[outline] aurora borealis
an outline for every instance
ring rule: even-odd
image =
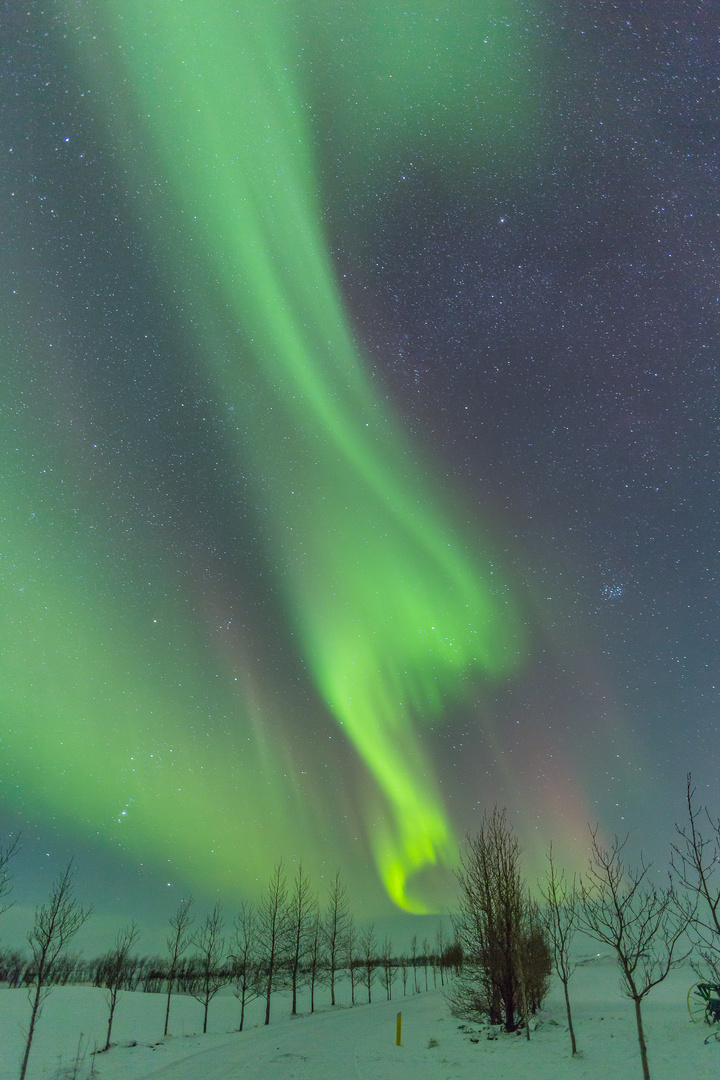
[[[42,847],[91,845],[108,877],[135,873],[233,898],[256,894],[276,859],[303,860],[317,879],[341,868],[371,912],[388,901],[418,913],[444,905],[458,841],[479,809],[501,799],[538,852],[551,836],[571,860],[581,854],[586,821],[644,820],[666,782],[668,754],[680,771],[708,767],[693,756],[712,693],[706,678],[711,623],[675,620],[688,700],[626,682],[648,648],[666,672],[662,641],[676,604],[671,577],[663,601],[648,599],[660,565],[696,566],[690,595],[707,595],[711,525],[706,496],[680,509],[712,422],[712,328],[696,317],[710,270],[711,233],[701,227],[703,162],[676,148],[689,129],[678,121],[648,126],[638,86],[664,71],[633,18],[582,25],[586,12],[496,0],[472,12],[463,4],[416,4],[412,13],[372,2],[354,13],[341,3],[67,2],[16,15],[6,53],[5,168],[3,503],[3,798],[10,829],[22,823]],[[604,48],[619,97],[585,95]],[[680,754],[668,750],[698,694],[704,703]],[[653,186],[679,192],[647,231]],[[668,43],[670,62],[703,38],[689,34]],[[685,442],[685,412],[703,403]]]
[[[322,234],[315,176],[299,98],[288,75],[287,25],[274,26],[276,12],[262,5],[207,18],[207,5],[165,5],[144,16],[145,6],[122,10],[133,36],[121,39],[120,53],[132,57],[130,80],[152,125],[151,145],[161,148],[161,166],[190,229],[217,285],[209,296],[201,289],[196,306],[202,313],[220,305],[224,321],[241,328],[239,352],[204,333],[199,348],[208,354],[212,390],[233,409],[242,438],[232,440],[239,467],[249,458],[248,487],[262,475],[273,564],[282,577],[281,591],[317,692],[360,755],[385,802],[379,807],[371,797],[367,827],[381,874],[393,899],[404,905],[407,873],[454,857],[449,824],[427,760],[415,736],[413,718],[436,714],[467,671],[503,669],[514,651],[516,630],[507,599],[490,591],[488,557],[472,559],[436,506],[432,485],[420,483],[392,417],[368,385],[346,321]],[[167,40],[174,42],[160,76],[146,74]],[[191,89],[186,88],[191,57]],[[256,382],[248,393],[247,375]]]

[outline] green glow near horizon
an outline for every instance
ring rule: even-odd
[[[128,163],[143,141],[155,159],[132,164],[141,179],[157,168],[161,195],[146,196],[167,279],[181,287],[187,324],[218,398],[232,408],[238,424],[229,449],[249,474],[271,535],[272,559],[314,683],[375,781],[365,805],[367,835],[388,893],[399,906],[422,912],[428,904],[412,892],[411,876],[437,864],[454,864],[455,838],[418,725],[465,695],[467,675],[497,676],[516,663],[520,635],[512,605],[484,546],[459,522],[366,374],[344,312],[323,226],[310,116],[291,7],[257,2],[207,4],[207,0],[158,0],[150,10],[144,0],[108,1],[80,13],[88,20],[77,46],[101,89],[108,122],[124,133]],[[453,73],[467,80],[467,56],[447,56],[422,35],[434,32],[434,6],[423,3],[414,25],[404,26],[400,13],[379,3],[362,6],[374,42],[386,43],[356,58],[370,108],[400,115],[408,88],[418,97],[413,124],[445,110],[445,139],[453,139],[453,109],[467,105],[451,99]],[[473,28],[478,41],[488,34],[482,62],[512,85],[523,65],[511,21],[513,3],[487,4]],[[492,99],[516,118],[518,87]],[[484,136],[502,126],[502,116],[491,116]],[[326,3],[317,13],[336,16],[335,6]],[[440,144],[444,134],[433,131],[430,143]],[[431,53],[438,71],[430,78]]]
[[[268,702],[255,702],[251,687],[229,678],[197,611],[190,611],[172,576],[163,573],[163,537],[147,526],[132,551],[122,524],[142,528],[130,505],[102,515],[89,493],[96,485],[64,420],[67,404],[49,391],[30,386],[6,347],[6,388],[16,410],[15,419],[0,426],[0,456],[5,463],[0,480],[3,531],[0,637],[2,651],[3,791],[29,817],[41,810],[45,818],[155,862],[181,868],[192,881],[237,889],[239,879],[264,881],[269,856],[262,846],[264,828],[272,822],[271,851],[281,834],[290,849],[301,850],[303,837],[321,824],[288,761],[270,741],[257,713],[270,714]],[[243,757],[242,784],[226,763]],[[245,843],[247,824],[256,817],[254,846]],[[271,782],[279,766],[287,777],[282,790]]]

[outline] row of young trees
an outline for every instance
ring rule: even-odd
[[[633,1002],[643,1079],[651,1078],[641,1006],[648,993],[666,978],[672,968],[690,957],[699,979],[720,984],[720,884],[716,875],[720,864],[720,818],[713,818],[706,807],[697,807],[691,777],[687,776],[687,823],[677,825],[666,885],[657,883],[643,857],[633,866],[625,858],[626,838],[603,844],[597,829],[591,829],[591,851],[587,871],[571,880],[557,867],[551,847],[545,880],[538,885],[543,907],[533,898],[520,872],[520,848],[503,810],[485,815],[478,835],[467,838],[458,875],[460,890],[459,907],[454,919],[456,937],[463,950],[463,965],[448,994],[454,1013],[471,1019],[486,1018],[512,1032],[522,1024],[529,1039],[529,1019],[546,995],[553,967],[563,986],[572,1054],[578,1053],[568,985],[575,968],[570,949],[578,930],[613,950],[619,967],[623,993]]]
[[[49,905],[39,908],[29,937],[30,957],[15,950],[0,953],[0,981],[29,990],[31,1014],[19,1080],[24,1080],[37,1021],[51,987],[70,982],[91,982],[106,989],[108,1020],[104,1051],[110,1048],[115,1013],[121,989],[165,992],[164,1035],[170,1032],[171,1001],[174,993],[190,994],[204,1006],[203,1031],[207,1031],[209,1006],[221,988],[230,985],[240,1005],[238,1030],[243,1031],[247,1005],[256,998],[263,1000],[265,1024],[270,1023],[272,995],[278,990],[291,991],[292,1013],[297,1013],[299,989],[309,989],[311,1011],[315,1010],[316,990],[322,984],[328,987],[331,1005],[335,1005],[337,981],[342,973],[349,979],[352,1005],[361,987],[371,1003],[374,984],[379,981],[388,1000],[400,975],[404,994],[428,989],[430,968],[434,985],[445,985],[447,968],[458,962],[457,950],[446,940],[442,924],[437,929],[434,954],[425,940],[421,951],[414,936],[409,955],[396,957],[388,935],[379,943],[373,925],[357,930],[350,909],[347,888],[338,872],[330,884],[323,908],[302,865],[289,882],[281,862],[274,869],[266,891],[258,904],[244,903],[229,926],[219,902],[201,923],[195,922],[193,899],[183,901],[171,918],[165,957],[139,957],[132,952],[140,934],[134,923],[120,930],[111,951],[89,962],[72,955],[67,946],[92,911],[79,905],[73,891],[71,863],[55,884]],[[16,844],[0,850],[0,900],[9,890],[8,866],[17,849]]]
[[[591,856],[586,873],[570,879],[557,867],[551,848],[545,880],[539,884],[540,906],[521,875],[520,848],[503,810],[486,814],[477,835],[468,837],[458,870],[459,902],[453,917],[454,937],[447,940],[442,922],[438,925],[433,949],[414,938],[409,956],[395,957],[388,936],[379,944],[373,925],[357,930],[350,909],[347,890],[339,874],[332,880],[322,907],[301,865],[289,883],[282,864],[275,866],[265,894],[257,904],[244,903],[228,928],[219,903],[201,923],[194,923],[192,899],[184,900],[171,918],[166,957],[138,958],[132,954],[139,933],[133,924],[121,930],[111,951],[93,962],[78,962],[69,956],[67,945],[91,913],[74,899],[71,864],[56,883],[49,903],[38,910],[29,940],[31,955],[27,962],[16,953],[0,955],[0,980],[29,987],[31,1015],[19,1080],[24,1080],[36,1022],[49,989],[58,982],[87,980],[106,988],[109,1009],[105,1050],[110,1046],[114,1014],[120,990],[139,988],[166,992],[164,1035],[169,1034],[172,994],[189,993],[204,1005],[204,1032],[211,1002],[222,987],[231,984],[240,1006],[238,1030],[243,1029],[247,1004],[262,999],[266,1025],[270,1022],[272,993],[289,989],[294,1015],[301,986],[309,989],[311,1011],[318,985],[326,985],[334,1006],[338,977],[347,975],[353,1005],[360,987],[370,1003],[376,981],[390,1000],[399,973],[404,993],[428,989],[430,968],[434,985],[446,986],[451,1009],[461,1017],[486,1019],[510,1032],[523,1028],[530,1039],[530,1018],[542,1004],[553,968],[563,986],[572,1054],[578,1053],[568,985],[575,968],[570,949],[578,929],[615,951],[624,992],[634,1003],[643,1079],[650,1077],[641,1006],[648,993],[691,953],[699,978],[720,983],[720,821],[695,804],[690,775],[687,780],[687,824],[676,826],[668,885],[656,884],[645,861],[629,866],[624,855],[626,839],[603,844],[597,830],[591,830]],[[18,846],[0,849],[0,914],[9,888],[7,868]]]

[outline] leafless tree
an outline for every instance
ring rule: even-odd
[[[530,1040],[530,1027],[529,1018],[537,1012],[548,992],[552,967],[552,957],[551,948],[538,905],[534,898],[527,896],[521,926],[516,939],[516,959],[523,1014],[526,1019],[525,1028],[526,1039]]]
[[[435,944],[438,961],[437,962],[440,974],[441,986],[444,986],[444,960],[445,938],[445,928],[441,917],[438,923],[435,934]]]
[[[423,939],[422,946],[422,957],[424,972],[425,991],[428,992],[428,974],[429,952],[429,942],[427,939]]]
[[[321,927],[324,949],[326,957],[331,998],[331,1005],[335,1005],[335,984],[337,971],[343,967],[343,958],[346,952],[346,938],[351,922],[351,918],[346,887],[338,871],[328,889],[328,898]]]
[[[319,910],[316,906],[308,938],[307,964],[310,995],[310,1005],[311,1013],[315,1012],[315,991],[320,976],[323,953],[322,948],[322,941],[321,926]]]
[[[694,802],[696,790],[692,785],[692,776],[688,773],[686,796],[688,819],[684,826],[676,825],[678,841],[672,845],[672,865],[679,882],[696,900],[696,912],[691,927],[696,944],[704,965],[710,972],[714,980],[720,982],[720,874],[720,818],[713,818],[705,806],[695,807]],[[701,977],[706,977],[707,971],[697,971]]]
[[[403,996],[407,996],[408,971],[409,967],[409,958],[403,954],[399,959],[399,964],[401,972],[403,991]]]
[[[204,1006],[203,1033],[207,1033],[207,1028],[209,1004],[219,991],[230,980],[226,968],[227,955],[222,931],[224,926],[221,904],[217,901],[212,911],[191,939],[196,952],[195,959],[196,981],[191,995]]]
[[[464,952],[461,944],[455,936],[452,942],[446,946],[443,955],[445,968],[450,970],[456,975],[460,974],[464,963]]]
[[[130,958],[130,952],[139,935],[139,931],[133,922],[118,932],[114,948],[105,959],[101,974],[101,984],[107,988],[106,999],[109,1009],[108,1025],[106,1041],[103,1051],[109,1050],[114,1016],[120,990],[127,987],[128,970]]]
[[[240,1003],[240,1018],[238,1031],[243,1031],[246,1007],[249,1002],[262,995],[264,984],[257,957],[257,928],[255,907],[250,903],[244,902],[235,920],[235,928],[231,946],[231,964],[233,991]]]
[[[344,944],[344,964],[347,971],[350,983],[351,995],[351,1005],[355,1005],[355,992],[357,980],[357,970],[358,960],[357,953],[358,937],[357,930],[351,917],[345,933]]]
[[[282,861],[275,867],[266,892],[258,906],[257,917],[259,950],[265,973],[265,1025],[270,1023],[271,999],[272,991],[276,988],[277,982],[288,953],[288,939],[289,919],[287,887]]]
[[[159,956],[139,958],[136,973],[137,985],[141,987],[144,992],[161,994],[166,988],[166,971],[167,965],[165,959]]]
[[[8,896],[12,889],[12,883],[9,873],[9,866],[19,850],[19,844],[20,838],[18,835],[4,847],[0,847],[0,915],[4,913],[13,904],[5,902],[5,898]]]
[[[310,943],[310,936],[317,911],[317,897],[313,892],[308,878],[300,864],[297,870],[289,900],[288,911],[288,933],[289,945],[288,964],[292,993],[292,1016],[297,1014],[297,992],[302,969],[306,960]]]
[[[527,953],[531,945],[537,957],[540,952],[534,908],[521,874],[519,844],[506,820],[505,812],[495,808],[492,814],[485,813],[478,835],[467,838],[457,875],[459,886],[459,909],[453,918],[457,942],[462,949],[463,964],[448,994],[451,1006],[456,1015],[474,1018],[486,1014],[492,1023],[503,1024],[508,1032],[517,1030],[522,1012],[529,1024],[528,1008],[519,1008],[523,994],[528,997],[527,977],[531,966],[537,967],[538,961]],[[534,998],[542,997],[542,979],[538,978]]]
[[[576,880],[571,884],[566,880],[564,872],[558,869],[555,863],[551,844],[547,857],[548,864],[545,881],[538,884],[546,905],[543,915],[546,934],[551,946],[555,971],[563,986],[567,1017],[571,1043],[571,1052],[574,1057],[578,1052],[572,1017],[568,986],[569,980],[575,970],[576,965],[570,960],[570,949],[577,926],[577,916],[579,900],[579,894]]]
[[[578,909],[578,925],[586,934],[613,948],[620,969],[622,991],[634,1004],[643,1078],[650,1080],[647,1050],[641,1011],[642,1001],[651,989],[663,981],[671,969],[688,956],[690,950],[678,955],[679,942],[693,914],[670,887],[662,889],[649,882],[649,866],[640,858],[639,867],[627,867],[622,852],[628,840],[615,837],[609,848],[602,845],[596,828],[591,830],[592,848],[588,874],[580,879],[580,905]]]
[[[0,956],[0,982],[6,982],[9,988],[17,988],[21,983],[23,973],[27,965],[27,959],[23,954],[16,950],[4,951]]]
[[[417,970],[418,948],[417,939],[417,935],[414,935],[411,940],[411,954],[410,958],[413,971],[414,991],[415,994],[419,993],[419,988]]]
[[[168,1036],[171,996],[174,990],[182,957],[186,951],[192,939],[190,930],[193,920],[191,914],[193,901],[190,897],[180,903],[176,912],[170,919],[171,931],[167,938],[167,945],[169,953],[169,961],[166,972],[167,988],[167,998],[164,1031],[164,1036]]]
[[[167,971],[167,962],[161,956],[151,956],[139,959],[136,974],[137,983],[144,992],[160,994],[166,989]]]
[[[32,980],[29,990],[31,1012],[19,1080],[24,1080],[37,1021],[41,1015],[42,1007],[49,993],[59,967],[65,958],[65,951],[69,942],[79,930],[91,913],[91,908],[83,908],[75,898],[72,880],[72,860],[55,883],[49,903],[37,909],[33,928],[28,935],[32,958]]]
[[[377,960],[376,956],[377,946],[374,924],[371,924],[360,933],[359,940],[360,980],[366,988],[368,997],[368,1003],[372,1003],[372,984],[374,980],[375,970]]]
[[[388,1001],[392,999],[392,989],[397,973],[397,965],[393,956],[391,936],[385,935],[382,945],[380,961],[381,973],[381,981],[386,993],[386,997]]]

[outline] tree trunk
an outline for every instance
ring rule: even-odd
[[[563,986],[566,1006],[566,1010],[571,1041],[572,1055],[574,1056],[578,1053],[571,1013],[568,988],[568,981],[566,978],[563,982]]]
[[[650,1080],[650,1075],[648,1063],[647,1051],[643,1027],[641,1012],[641,999],[638,997],[634,999],[637,1028],[643,1074],[643,1080]]]
[[[265,1025],[269,1025],[270,1019],[271,998],[274,969],[272,961],[269,968],[266,992],[266,996]]]
[[[169,987],[168,989],[165,1022],[164,1029],[164,1036],[167,1037],[168,1033],[169,1023],[170,1003],[172,991],[172,984],[174,980],[174,976],[169,979]]]
[[[509,1033],[516,1031],[518,1026],[515,1015],[516,1011],[516,1002],[513,982],[514,974],[512,967],[505,971],[504,982],[504,986],[501,994],[505,1020],[505,1030]]]
[[[526,1037],[527,1041],[530,1041],[530,1015],[528,1006],[523,967],[519,955],[517,961],[518,973],[520,985],[520,991],[522,1007],[524,1016]]]
[[[116,1005],[116,994],[113,994],[111,999],[110,1006],[108,1024],[106,1043],[104,1047],[104,1051],[108,1051],[110,1047],[111,1034],[113,1022],[114,1013]]]
[[[29,1055],[34,1034],[34,1029],[41,1000],[42,987],[38,984],[33,1002],[30,1021],[25,1049],[22,1061],[19,1080],[24,1080],[28,1065]]]

